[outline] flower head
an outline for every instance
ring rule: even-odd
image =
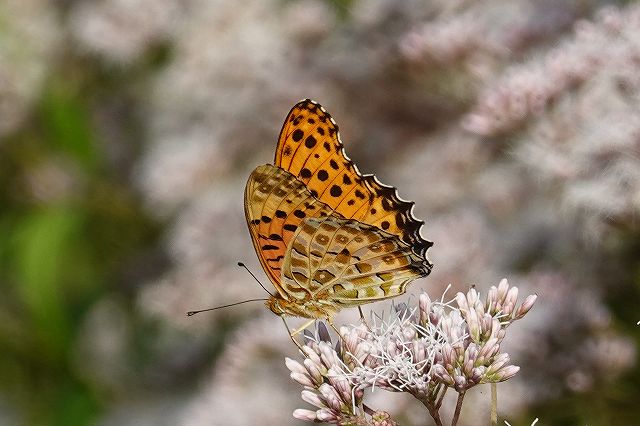
[[[425,292],[419,296],[417,306],[409,307],[404,304],[394,306],[386,320],[382,316],[374,317],[371,325],[344,326],[340,330],[340,339],[334,347],[323,323],[318,324],[315,335],[307,334],[307,340],[302,350],[306,358],[302,363],[287,358],[286,363],[292,378],[305,387],[302,393],[303,400],[317,407],[317,411],[295,410],[294,416],[300,419],[342,424],[358,424],[371,421],[360,409],[363,405],[364,390],[377,388],[397,392],[407,392],[423,402],[432,413],[438,409],[441,397],[449,387],[462,394],[470,388],[479,384],[504,381],[514,376],[520,368],[511,364],[509,355],[500,351],[500,346],[506,335],[507,326],[526,315],[536,301],[536,295],[528,297],[517,307],[518,288],[510,287],[506,279],[490,289],[486,299],[482,302],[479,292],[472,288],[465,294],[459,292],[452,302],[432,301]]]

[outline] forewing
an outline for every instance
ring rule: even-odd
[[[312,196],[310,192],[305,185],[288,172],[272,165],[264,165],[256,168],[249,177],[245,191],[245,214],[248,226],[256,253],[265,271],[276,288],[281,294],[280,273],[287,246],[304,218],[311,216],[323,217],[331,214],[332,210]]]
[[[311,100],[303,100],[293,107],[286,119],[280,135],[275,157],[275,165],[291,173],[306,184],[312,194],[343,217],[355,219],[363,223],[377,227],[399,237],[403,241],[409,244],[414,252],[426,259],[426,250],[433,244],[421,238],[420,231],[423,222],[416,219],[412,213],[413,202],[403,200],[398,196],[396,188],[384,185],[373,175],[362,175],[354,164],[346,155],[339,134],[337,124],[322,106]]]

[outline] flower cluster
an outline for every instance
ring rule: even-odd
[[[574,37],[560,44],[549,52],[542,58],[534,59],[527,63],[510,67],[495,83],[487,88],[480,96],[477,104],[466,118],[464,124],[469,131],[482,135],[494,135],[510,131],[526,121],[527,117],[539,115],[554,101],[576,87],[595,78],[604,71],[612,68],[617,70],[634,69],[632,63],[635,59],[638,47],[637,30],[640,23],[640,8],[633,4],[624,11],[610,6],[601,10],[595,22],[580,21],[575,24]]]
[[[564,91],[545,114],[527,123],[527,131],[515,140],[515,157],[525,167],[541,187],[554,197],[561,210],[571,214],[586,236],[597,238],[614,229],[638,230],[635,218],[640,210],[640,162],[638,162],[640,126],[636,118],[639,114],[640,80],[637,70],[637,59],[640,53],[640,4],[631,4],[624,8],[604,8],[594,22],[582,22],[577,28],[575,38],[570,45],[573,49],[565,49],[556,54],[558,64],[579,63],[578,58],[591,57],[585,62],[588,77],[577,90]],[[557,83],[557,78],[548,79],[548,70],[544,78]]]
[[[365,417],[355,414],[355,406],[361,406],[364,391],[353,384],[343,372],[349,371],[346,358],[351,355],[341,350],[341,343],[337,343],[335,349],[331,344],[331,340],[325,325],[321,323],[317,327],[315,338],[306,333],[307,343],[301,348],[306,358],[302,364],[286,357],[286,364],[291,372],[291,378],[305,387],[302,393],[302,399],[320,409],[316,411],[301,409],[294,410],[293,416],[299,419],[310,421],[321,421],[338,424],[367,424]]]
[[[174,32],[183,13],[184,3],[177,0],[126,0],[104,1],[100,0],[92,2],[77,2],[71,9],[68,20],[71,33],[77,42],[80,49],[97,54],[107,62],[119,65],[125,65],[130,64],[144,55],[149,48],[166,40]]]
[[[466,294],[458,293],[455,298],[459,311],[454,311],[447,317],[443,319],[442,329],[449,333],[448,342],[442,350],[442,363],[435,367],[436,375],[449,386],[454,386],[458,392],[463,391],[477,384],[504,381],[514,376],[520,368],[509,364],[509,354],[500,352],[500,345],[506,334],[506,327],[514,321],[522,318],[531,308],[537,299],[537,295],[531,295],[516,309],[518,287],[509,287],[507,280],[503,279],[497,287],[492,286],[484,303],[482,303],[478,292],[472,287]],[[459,338],[462,330],[468,333],[465,339]]]
[[[32,107],[36,104],[41,95],[41,91],[59,54],[60,43],[63,38],[54,5],[50,2],[39,0],[26,1],[16,0],[0,2],[0,89],[0,140],[16,131],[26,120]]]
[[[308,336],[302,350],[306,359],[301,363],[287,358],[286,363],[293,379],[305,387],[302,393],[302,399],[316,406],[318,410],[296,410],[293,415],[299,419],[340,424],[357,424],[375,411],[363,404],[364,390],[379,388],[395,392],[407,392],[423,403],[433,418],[440,424],[439,411],[446,390],[452,387],[458,394],[457,418],[464,394],[468,389],[479,384],[500,382],[513,377],[520,368],[510,364],[509,354],[499,351],[508,325],[525,316],[535,302],[536,295],[529,296],[517,307],[518,288],[510,286],[505,278],[497,287],[492,286],[484,303],[473,287],[466,294],[458,293],[453,302],[431,301],[426,293],[420,294],[418,305],[413,307],[403,304],[393,307],[389,319],[374,318],[371,325],[363,324],[340,328],[340,341],[333,347],[324,325],[318,325],[315,337]]]

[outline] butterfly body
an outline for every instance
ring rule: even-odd
[[[363,176],[345,154],[338,133],[337,125],[325,110],[313,101],[305,100],[293,107],[284,124],[276,151],[275,163],[257,167],[250,176],[245,191],[245,213],[255,250],[276,291],[266,304],[275,314],[315,318],[332,318],[342,307],[353,307],[403,294],[409,282],[430,272],[432,265],[426,258],[426,250],[431,244],[420,236],[421,221],[416,220],[411,213],[413,203],[398,198],[395,188],[383,185],[372,175]]]

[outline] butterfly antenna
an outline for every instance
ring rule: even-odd
[[[228,307],[239,305],[244,303],[260,301],[265,301],[269,299],[250,299],[252,300],[247,300],[230,304],[215,307],[211,308],[187,312],[187,316],[192,316],[198,313],[215,310]]]
[[[248,268],[243,262],[239,262],[236,264],[240,267],[244,268],[254,279],[269,295],[273,295],[267,289],[257,278]]]

